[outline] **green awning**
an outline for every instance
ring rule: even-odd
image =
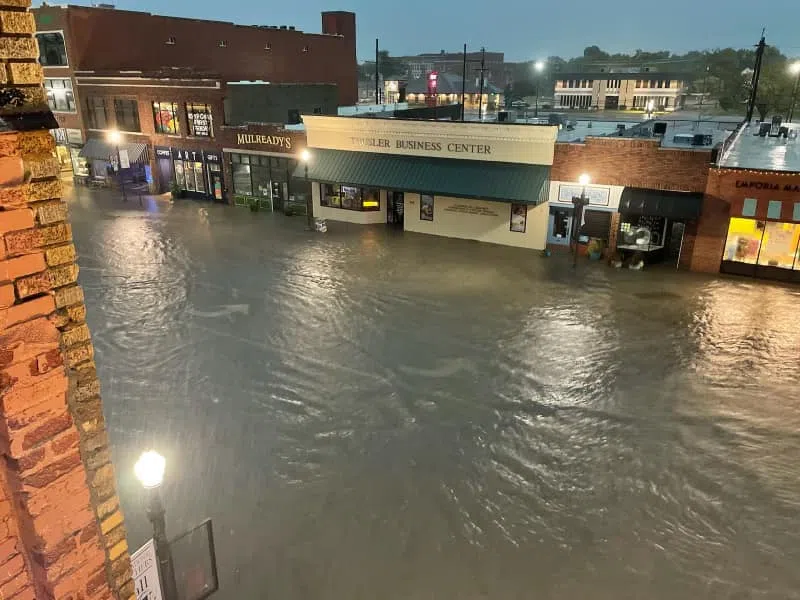
[[[463,198],[472,198],[536,204],[546,201],[546,183],[549,177],[549,167],[542,165],[512,164],[438,158],[416,157],[312,148],[308,168],[308,179],[318,182],[346,184],[402,191],[437,194]],[[294,178],[305,178],[305,164],[300,164],[294,172]]]

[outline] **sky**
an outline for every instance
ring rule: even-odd
[[[800,0],[678,0],[647,2],[647,9],[630,2],[619,2],[616,9],[596,0],[562,0],[558,1],[512,0],[489,2],[485,0],[404,0],[400,2],[378,2],[374,0],[306,0],[302,2],[285,2],[254,0],[102,0],[123,9],[262,25],[293,25],[307,32],[320,32],[321,12],[327,10],[351,10],[357,14],[358,60],[373,59],[375,39],[379,38],[381,47],[396,56],[441,51],[461,51],[464,43],[473,51],[483,46],[488,50],[505,52],[507,61],[520,61],[557,55],[565,58],[580,55],[586,46],[597,45],[607,52],[631,52],[637,50],[670,50],[677,53],[721,47],[744,47],[756,44],[764,26],[768,44],[776,46],[789,56],[800,57]],[[70,4],[91,4],[80,0],[71,0]]]

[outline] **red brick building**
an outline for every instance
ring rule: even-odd
[[[610,251],[643,251],[652,262],[668,261],[689,268],[694,229],[701,213],[712,155],[711,148],[684,148],[664,147],[662,140],[612,137],[587,137],[582,143],[556,143],[551,177],[548,247],[568,248],[573,220],[573,198],[584,192],[589,201],[585,211],[583,228],[587,237],[603,239]],[[585,186],[579,183],[581,175],[587,175],[591,183]]]
[[[82,178],[113,179],[117,160],[116,145],[109,142],[109,131],[121,132],[120,148],[132,166],[123,170],[126,181],[149,183],[152,190],[164,193],[174,183],[189,195],[230,201],[225,191],[230,186],[223,173],[223,147],[238,146],[236,132],[225,132],[225,99],[228,82],[259,81],[275,84],[336,84],[339,104],[354,104],[357,97],[357,79],[355,14],[346,12],[323,12],[321,34],[310,34],[287,27],[241,26],[230,23],[178,18],[104,8],[44,6],[34,10],[48,102],[62,128],[54,132],[62,165]],[[293,151],[280,145],[270,149],[257,143],[258,152],[270,152],[283,159]],[[274,171],[288,173],[294,166],[287,163]],[[284,129],[276,127],[270,130],[280,139]],[[264,126],[255,132],[263,135]]]

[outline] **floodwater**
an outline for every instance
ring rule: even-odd
[[[149,529],[132,466],[139,451],[155,446],[168,460],[164,497],[172,536],[208,517],[213,518],[221,583],[218,599],[560,599],[800,599],[800,484],[799,289],[743,279],[720,279],[662,270],[618,271],[586,262],[573,271],[565,259],[512,248],[331,223],[327,234],[304,232],[304,219],[194,203],[127,202],[81,188],[72,195],[72,218],[131,549],[146,541]]]

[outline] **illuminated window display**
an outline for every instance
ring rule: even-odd
[[[791,270],[800,270],[800,262],[798,258],[800,251],[800,224],[737,218],[732,218],[730,222],[723,260],[732,263],[740,263]]]

